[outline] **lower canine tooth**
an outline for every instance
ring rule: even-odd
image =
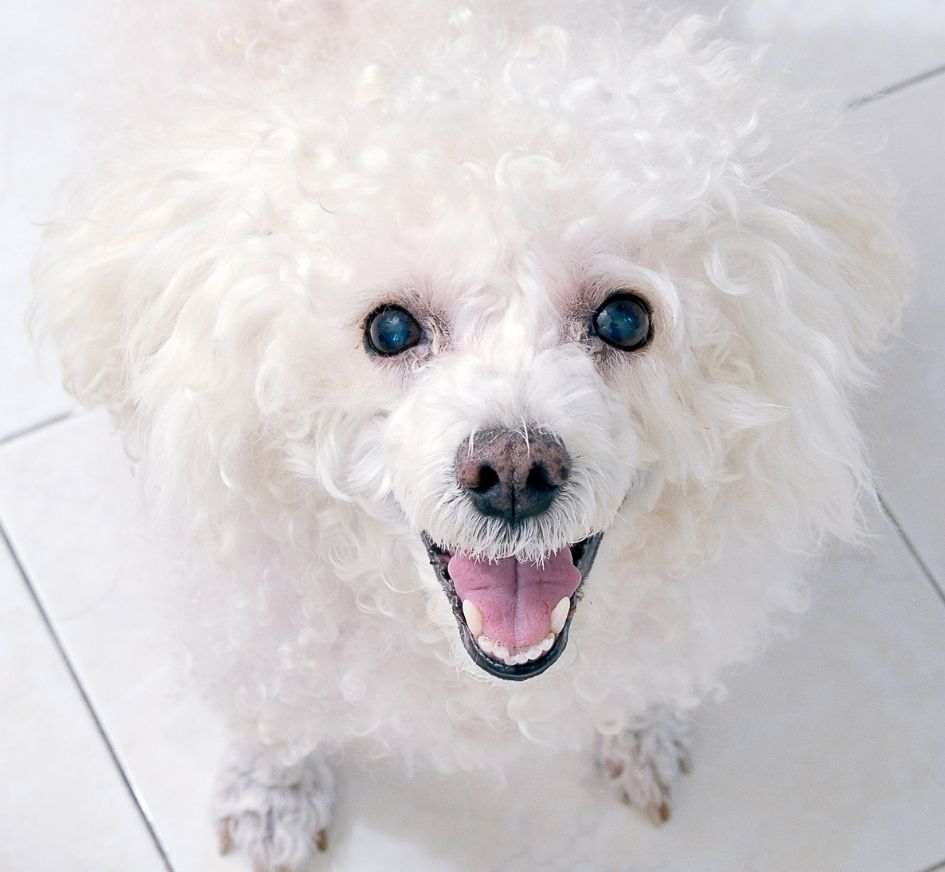
[[[556,634],[560,632],[564,628],[570,608],[570,597],[563,597],[555,607],[551,614],[551,631]]]
[[[469,629],[473,636],[477,637],[481,634],[483,627],[483,618],[479,609],[472,601],[464,600],[462,604],[463,614]]]

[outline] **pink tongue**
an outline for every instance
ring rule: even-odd
[[[479,609],[483,617],[483,635],[511,649],[529,647],[545,638],[550,631],[550,614],[562,598],[573,596],[581,580],[580,572],[574,565],[568,548],[563,548],[546,558],[542,567],[508,558],[492,563],[473,560],[458,553],[449,560],[448,570],[460,600],[471,600]]]

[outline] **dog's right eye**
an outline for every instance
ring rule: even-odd
[[[634,294],[626,292],[618,292],[609,297],[594,314],[592,320],[593,334],[606,343],[622,351],[633,351],[645,345],[651,339],[652,327],[650,309],[644,300]]]
[[[404,308],[394,305],[385,305],[374,311],[369,317],[365,326],[365,339],[369,348],[376,353],[385,356],[397,355],[418,344],[422,336],[422,329],[414,317]]]

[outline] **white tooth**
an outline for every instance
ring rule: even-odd
[[[477,642],[479,648],[486,654],[492,654],[494,649],[493,643],[490,638],[484,635],[478,637]]]
[[[551,631],[556,634],[560,632],[564,628],[570,608],[570,597],[563,597],[555,607],[551,614]]]
[[[530,647],[526,653],[526,657],[529,662],[536,659],[542,654],[541,648],[539,643]]]
[[[468,627],[473,636],[477,637],[481,634],[483,627],[483,620],[482,615],[479,609],[472,601],[464,600],[462,604],[463,613]]]
[[[541,653],[545,653],[550,650],[554,643],[554,634],[549,634],[538,646]]]
[[[508,648],[501,644],[493,643],[493,652],[496,658],[504,661],[509,658],[509,652]]]

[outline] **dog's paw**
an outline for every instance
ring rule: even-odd
[[[301,872],[312,855],[327,849],[327,831],[334,810],[334,783],[330,768],[314,757],[289,767],[280,766],[261,755],[244,749],[232,752],[225,761],[218,780],[213,809],[216,821],[220,853],[225,854],[235,849],[247,858],[254,872]]]
[[[656,825],[664,823],[670,818],[672,792],[680,774],[688,773],[691,767],[689,726],[687,721],[669,710],[661,709],[655,716],[636,728],[626,730],[616,735],[600,737],[598,760],[605,780],[623,801],[644,811]]]

